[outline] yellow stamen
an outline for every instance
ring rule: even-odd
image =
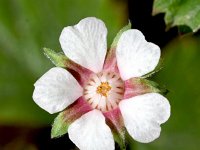
[[[98,86],[96,92],[101,95],[107,97],[108,95],[108,93],[111,89],[111,87],[108,82],[101,82],[101,85]]]

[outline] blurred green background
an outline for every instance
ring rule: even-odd
[[[43,54],[42,47],[48,47],[57,51],[61,51],[60,45],[58,39],[63,27],[76,24],[80,20],[88,16],[94,16],[103,20],[106,24],[109,32],[108,37],[108,45],[110,45],[115,35],[121,27],[127,24],[130,13],[131,3],[123,0],[29,0],[0,0],[0,149],[10,149],[14,150],[31,149],[74,149],[74,146],[66,137],[55,140],[50,140],[50,127],[56,115],[51,115],[44,111],[35,104],[32,99],[33,85],[38,78],[53,66],[49,60],[47,60]],[[165,47],[161,47],[163,52],[164,64],[163,69],[152,79],[165,86],[171,91],[167,96],[171,104],[172,110],[172,114],[170,119],[166,124],[162,125],[162,131],[159,139],[149,144],[141,144],[133,141],[129,149],[136,150],[199,150],[200,138],[200,57],[200,40],[198,31],[195,36],[191,34],[185,35],[178,35],[171,37]]]

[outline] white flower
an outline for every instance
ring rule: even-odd
[[[34,84],[35,88],[33,95],[34,101],[42,108],[50,113],[56,113],[62,111],[66,108],[73,106],[75,114],[80,114],[79,116],[75,115],[76,120],[71,123],[68,129],[69,137],[81,150],[110,150],[114,149],[114,139],[112,133],[113,129],[107,125],[106,119],[110,120],[119,132],[124,125],[133,139],[140,142],[147,143],[152,141],[159,137],[161,129],[160,125],[168,120],[170,113],[170,105],[167,99],[158,93],[140,92],[142,86],[137,87],[132,81],[154,70],[159,61],[160,55],[160,48],[156,45],[146,41],[144,35],[139,31],[134,29],[130,29],[122,33],[120,38],[115,47],[111,49],[106,58],[107,48],[106,38],[107,34],[107,29],[102,21],[93,17],[82,19],[77,25],[64,28],[60,37],[60,44],[66,56],[73,62],[77,63],[75,71],[80,74],[80,78],[77,78],[65,69],[59,67],[55,67],[51,69],[46,73]],[[120,122],[120,117],[124,118]],[[87,105],[87,107],[80,107]]]

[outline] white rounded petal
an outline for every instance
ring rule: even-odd
[[[80,21],[77,25],[73,26],[69,26],[64,28],[60,36],[60,43],[63,50],[66,56],[67,56],[72,60],[86,68],[91,70],[95,72],[96,73],[100,72],[102,70],[105,57],[107,49],[106,36],[107,38],[107,29],[104,23],[100,20],[94,17],[89,17]]]
[[[33,95],[33,99],[35,102],[37,104],[42,108],[48,112],[52,114],[63,110],[65,108],[71,104],[81,96],[82,96],[83,89],[82,88],[73,76],[66,70],[62,68],[56,67],[54,67],[47,72],[39,79],[38,79],[34,85],[35,87]]]
[[[144,35],[138,30],[132,29],[124,32],[121,36],[117,45],[116,54],[118,66],[122,79],[126,80],[133,77],[139,77],[148,73],[154,70],[157,65],[159,61],[160,55],[160,48],[156,45],[152,43],[146,41]]]
[[[109,127],[106,125],[104,116],[103,115],[99,110],[94,110],[85,114],[78,119],[70,125],[68,130],[69,136],[69,137],[75,144],[80,150],[114,150],[114,141],[113,136]]]
[[[149,93],[147,94],[142,95],[134,97],[133,97],[129,99],[121,101],[119,105],[124,121],[126,127],[128,132],[132,137],[135,140],[143,143],[147,143],[152,141],[159,137],[161,129],[160,124],[161,124],[167,121],[170,116],[170,105],[167,99],[161,95],[156,93]]]

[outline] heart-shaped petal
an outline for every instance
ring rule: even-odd
[[[132,29],[124,32],[121,36],[117,45],[116,54],[118,67],[121,75],[122,79],[126,80],[129,79],[133,77],[139,77],[144,75],[154,70],[157,65],[159,61],[160,55],[160,48],[156,45],[152,43],[146,41],[144,35],[138,30]]]
[[[159,137],[161,129],[159,125],[167,121],[170,115],[170,105],[167,99],[161,95],[156,93],[149,93],[143,95],[132,97],[132,98],[121,101],[119,105],[124,121],[125,127],[126,127],[128,132],[132,137],[135,140],[143,143],[147,143],[152,141]]]

